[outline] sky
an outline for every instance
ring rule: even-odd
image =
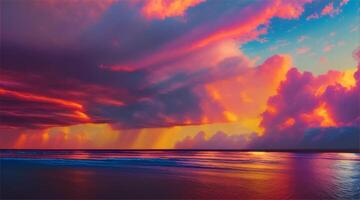
[[[120,149],[352,149],[360,149],[360,41],[359,24],[360,0],[237,0],[128,0],[79,1],[60,0],[2,0],[1,4],[0,97],[0,148],[93,149],[101,148]]]

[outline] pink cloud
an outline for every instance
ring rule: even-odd
[[[328,52],[332,50],[335,46],[332,44],[328,44],[324,46],[323,50],[324,52]]]
[[[324,7],[321,12],[321,15],[333,15],[338,13],[339,11],[339,10],[334,8],[333,3],[330,3]]]
[[[317,13],[313,13],[315,14],[312,14],[306,17],[306,20],[317,19],[319,18],[319,15]]]
[[[286,1],[282,1],[278,8],[276,15],[281,18],[285,18],[290,19],[297,18],[302,14],[304,10],[303,6],[305,3],[309,3],[313,1],[311,0],[288,0]]]
[[[306,47],[301,47],[303,48],[297,48],[296,51],[297,54],[305,54],[309,52],[310,52],[310,48]]]
[[[316,19],[317,19],[322,16],[326,16],[328,15],[332,17],[339,14],[341,12],[341,8],[347,4],[349,0],[342,0],[340,3],[335,6],[334,7],[334,3],[332,2],[328,4],[322,9],[320,13],[314,13],[306,17],[307,20]]]

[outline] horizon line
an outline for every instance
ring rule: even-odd
[[[6,148],[4,149],[0,148],[0,151],[5,151],[9,150],[18,151],[228,151],[249,152],[297,152],[302,153],[300,152],[309,153],[314,152],[314,153],[318,152],[322,152],[324,153],[328,152],[341,153],[341,152],[348,153],[360,153],[360,148],[356,149],[104,149],[73,149],[69,148],[63,149],[57,149],[53,148],[49,149],[37,149],[33,148],[21,149],[16,149]]]

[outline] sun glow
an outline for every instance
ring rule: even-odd
[[[323,102],[317,109],[315,109],[314,113],[318,116],[322,117],[322,120],[320,125],[324,127],[331,126],[336,126],[336,124],[334,120],[332,118],[328,112],[326,108],[326,106]]]

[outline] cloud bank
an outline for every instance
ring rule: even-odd
[[[324,137],[324,132],[333,132],[337,127],[347,133],[355,130],[359,120],[359,111],[356,105],[359,97],[359,71],[355,75],[355,79],[339,71],[334,71],[318,76],[294,68],[291,56],[284,54],[271,55],[260,62],[244,54],[242,46],[253,41],[258,41],[268,33],[273,22],[277,20],[291,21],[301,18],[311,0],[235,1],[226,2],[218,1],[192,0],[181,1],[175,0],[124,1],[108,0],[104,1],[25,1],[1,1],[0,98],[1,107],[0,116],[0,129],[7,133],[17,132],[16,147],[21,147],[21,140],[30,140],[26,133],[35,132],[31,144],[45,142],[59,146],[63,142],[70,142],[73,146],[84,144],[94,145],[86,133],[79,131],[67,140],[63,131],[57,131],[58,138],[43,134],[61,128],[79,126],[89,132],[87,125],[95,127],[104,125],[104,138],[112,134],[113,130],[135,132],[130,138],[135,141],[138,135],[141,139],[143,129],[169,128],[185,126],[199,126],[225,123],[236,123],[258,134],[253,141],[253,145],[265,146],[271,143],[272,147],[285,147],[289,140],[294,146],[302,141],[305,134],[320,134],[313,138]],[[194,138],[190,137],[179,143],[177,147],[204,146],[217,147],[216,139],[232,148],[239,144],[239,148],[249,146],[250,139],[246,136],[230,136],[220,129],[210,140],[201,133]],[[336,10],[344,7],[347,1],[326,5],[319,14],[333,16],[340,13]],[[305,57],[314,50],[304,46],[298,49],[298,53]],[[335,47],[329,47],[325,50],[333,52]]]
[[[359,150],[360,144],[360,63],[355,73],[350,78],[345,76],[344,73],[336,71],[330,71],[326,74],[315,76],[309,72],[300,72],[295,68],[290,69],[287,73],[285,80],[281,82],[276,94],[268,99],[266,111],[262,113],[262,117],[260,125],[264,128],[264,132],[256,135],[252,134],[250,139],[245,140],[251,136],[240,135],[236,136],[219,133],[209,139],[205,138],[202,132],[197,134],[194,138],[189,137],[178,143],[175,147],[182,148],[188,148],[191,146],[198,148],[219,148],[212,143],[221,135],[224,147],[228,146],[235,149],[239,148],[256,149],[327,149],[333,150],[340,149]],[[359,49],[354,52],[354,57],[359,60]]]

